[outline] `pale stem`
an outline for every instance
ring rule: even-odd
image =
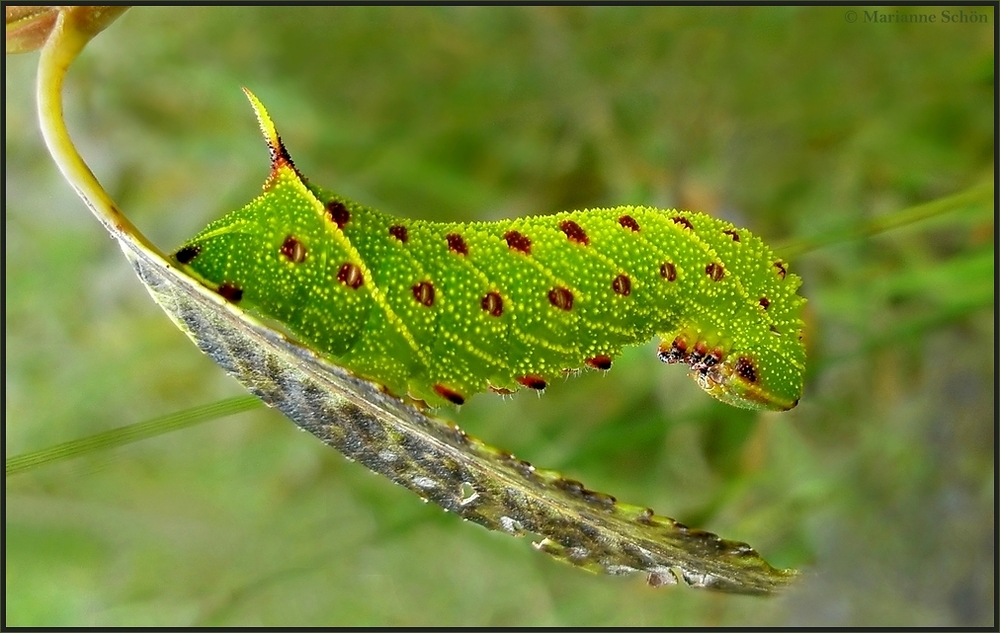
[[[63,175],[98,219],[116,239],[128,238],[137,242],[154,253],[161,253],[122,213],[79,154],[67,130],[63,115],[62,86],[69,67],[94,33],[79,29],[74,12],[67,10],[60,10],[56,24],[41,52],[39,63],[36,94],[39,123],[47,148]]]

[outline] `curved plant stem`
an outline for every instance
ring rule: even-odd
[[[153,252],[160,253],[122,213],[79,154],[68,133],[63,114],[62,88],[68,68],[93,36],[93,32],[81,27],[80,14],[72,9],[62,9],[59,13],[55,26],[41,51],[38,70],[36,93],[39,123],[47,148],[63,175],[109,232],[117,239],[127,238],[140,243],[144,248]]]

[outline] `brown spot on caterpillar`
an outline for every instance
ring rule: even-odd
[[[665,363],[671,364],[683,362],[687,362],[688,358],[687,348],[688,346],[687,340],[682,336],[677,336],[668,348],[663,342],[658,348],[658,359]]]
[[[671,262],[665,262],[660,265],[660,275],[665,279],[670,282],[675,281],[677,277],[677,273],[675,265]]]
[[[779,330],[772,324],[769,327],[770,332],[771,332],[776,335],[780,335],[781,334]]]
[[[503,235],[510,249],[526,254],[530,254],[531,250],[531,240],[526,236],[516,231],[509,231]]]
[[[628,215],[623,215],[618,218],[618,223],[624,228],[630,229],[634,232],[640,232],[640,227],[635,219]]]
[[[744,356],[739,358],[736,364],[735,370],[736,374],[751,384],[757,381],[756,371],[753,362],[750,358]]]
[[[194,260],[201,252],[201,247],[196,245],[189,245],[178,250],[174,257],[179,264],[187,264]]]
[[[720,264],[714,263],[709,263],[706,267],[705,272],[712,280],[717,282],[723,279],[725,272],[723,266]]]
[[[430,307],[434,304],[435,292],[433,284],[427,281],[423,281],[411,287],[415,299],[424,306]]]
[[[688,345],[687,339],[682,336],[677,336],[672,343],[672,348],[679,350],[681,352],[686,354]]]
[[[363,285],[364,281],[364,276],[360,267],[347,261],[341,266],[337,274],[337,280],[352,289],[356,289]]]
[[[292,235],[288,235],[281,246],[280,253],[291,262],[297,264],[305,261],[307,254],[307,249],[304,244]]]
[[[672,219],[673,222],[684,227],[688,229],[693,230],[693,226],[688,219],[682,216],[674,216]]]
[[[461,405],[464,404],[465,400],[464,396],[440,384],[435,384],[433,388],[436,393],[450,402],[457,405]]]
[[[584,230],[578,224],[571,220],[564,220],[559,226],[569,240],[586,246],[590,245],[589,238]]]
[[[740,242],[740,238],[737,231],[731,229],[723,230],[723,233],[730,236],[734,242]]]
[[[497,387],[489,383],[488,388],[495,393],[502,395],[510,395],[515,392],[511,390],[506,388],[501,387]]]
[[[609,370],[612,365],[612,359],[609,357],[604,355],[600,355],[584,360],[585,364],[593,368],[601,370]]]
[[[332,200],[326,204],[326,215],[329,220],[337,224],[338,228],[342,229],[349,222],[351,217],[350,213],[346,207],[342,202],[336,200]]]
[[[529,388],[540,391],[545,389],[547,385],[546,381],[542,378],[536,375],[526,375],[516,379],[519,383]]]
[[[778,260],[773,263],[773,266],[776,268],[779,279],[785,279],[787,274],[787,270],[785,265],[783,261]]]
[[[564,287],[557,287],[550,290],[548,294],[548,298],[551,304],[556,307],[565,311],[568,311],[572,309],[574,297],[571,291]]]
[[[218,294],[227,300],[233,303],[238,303],[242,299],[243,291],[240,287],[230,282],[223,282],[217,289]]]
[[[398,240],[402,243],[406,243],[408,240],[408,231],[406,227],[401,225],[393,225],[389,227],[389,234]]]
[[[698,340],[695,344],[689,358],[691,363],[698,363],[705,357],[708,351],[707,344],[703,341]]]
[[[711,368],[721,362],[724,356],[723,352],[720,348],[716,348],[707,354],[702,362],[705,368],[706,369]]]
[[[502,315],[503,311],[503,298],[496,292],[490,291],[481,300],[481,308],[490,315],[494,317],[498,317]]]
[[[460,234],[452,233],[446,236],[449,249],[453,252],[460,255],[468,255],[468,246]]]
[[[623,273],[613,278],[612,287],[615,293],[624,296],[628,296],[631,291],[631,282],[629,277]]]
[[[770,302],[768,298],[763,296],[759,298],[759,305],[766,310],[769,308]]]

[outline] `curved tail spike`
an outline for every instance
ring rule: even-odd
[[[283,143],[272,120],[263,104],[247,87],[241,87],[250,102],[262,133],[268,146],[271,158],[271,177],[268,182],[274,177],[281,167],[289,167],[301,177]]]

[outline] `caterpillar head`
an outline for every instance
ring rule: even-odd
[[[687,332],[682,332],[669,343],[661,343],[658,356],[665,363],[683,363],[690,366],[692,376],[705,391],[719,400],[735,407],[758,410],[784,411],[796,407],[802,391],[802,358],[791,358],[786,350],[765,350],[758,347],[751,351],[720,344],[710,345],[705,339]],[[804,357],[804,349],[800,342],[791,349]]]

